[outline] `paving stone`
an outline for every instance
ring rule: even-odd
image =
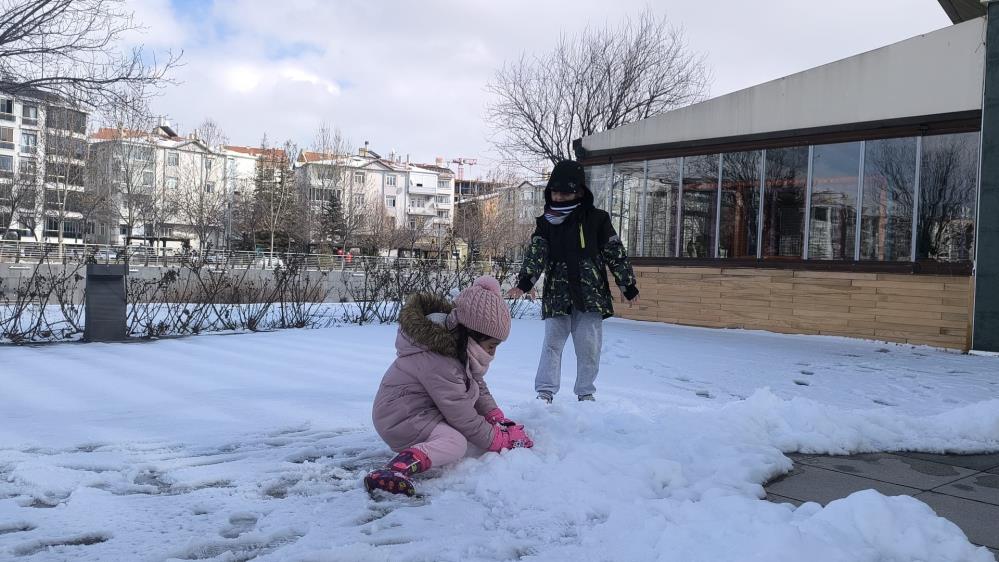
[[[938,515],[947,519],[958,525],[964,532],[970,541],[976,544],[999,549],[999,506],[991,505],[937,493],[933,492],[925,492],[915,497],[931,507]]]
[[[801,501],[814,501],[824,505],[831,501],[845,497],[857,491],[869,489],[874,489],[885,495],[914,495],[923,492],[917,488],[876,481],[861,477],[807,465],[799,464],[787,474],[772,481],[765,486],[766,492]]]
[[[897,455],[924,460],[981,471],[999,468],[999,453],[970,455],[957,455],[949,454],[945,455],[913,452],[898,452]]]
[[[767,493],[765,500],[775,503],[788,503],[794,505],[795,507],[799,506],[804,502],[790,498],[771,493]]]
[[[999,475],[990,473],[979,473],[933,489],[936,492],[966,498],[999,506]]]
[[[930,490],[975,474],[974,470],[912,458],[888,454],[861,454],[844,456],[815,456],[796,461],[806,465],[821,467],[835,471],[925,490]]]

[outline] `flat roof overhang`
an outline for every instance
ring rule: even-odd
[[[939,0],[940,5],[954,24],[960,23],[986,15],[986,6],[979,0]]]
[[[848,58],[576,140],[577,157],[587,163],[640,159],[644,157],[730,151],[753,148],[848,141],[862,139],[977,130],[980,126],[984,72],[984,44],[985,18],[977,18]]]

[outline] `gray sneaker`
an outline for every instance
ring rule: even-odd
[[[538,391],[537,399],[543,400],[545,403],[550,404],[553,402],[553,394],[549,392],[545,391]]]
[[[578,401],[582,402],[583,401],[595,401],[595,398],[593,394],[587,394],[585,395],[579,395],[578,397]]]

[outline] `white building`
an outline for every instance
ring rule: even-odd
[[[84,235],[83,200],[85,168],[87,114],[71,107],[51,95],[32,91],[12,95],[3,92],[0,83],[0,223],[0,233],[6,237],[53,242],[60,241],[81,241]]]
[[[149,132],[102,128],[90,137],[90,188],[96,193],[112,194],[113,208],[104,217],[96,217],[92,241],[110,244],[136,244],[164,248],[220,247],[223,243],[231,193],[227,178],[227,157],[193,136],[179,136],[169,125],[163,124]]]
[[[320,212],[324,204],[335,199],[340,201],[344,214],[371,217],[380,215],[395,229],[412,231],[417,234],[412,239],[421,239],[425,242],[440,241],[448,237],[453,225],[454,173],[443,165],[443,158],[433,165],[410,163],[395,155],[385,158],[365,147],[359,150],[357,154],[337,156],[307,151],[301,152],[296,162],[297,173],[301,184],[307,192],[314,211]],[[373,219],[357,219],[359,235],[369,234],[378,222]]]

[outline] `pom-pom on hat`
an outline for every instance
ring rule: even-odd
[[[511,327],[511,318],[508,305],[503,298],[499,283],[496,279],[490,276],[483,276],[476,279],[471,286],[462,291],[455,300],[455,307],[451,314],[456,321],[467,328],[502,341],[508,338]]]

